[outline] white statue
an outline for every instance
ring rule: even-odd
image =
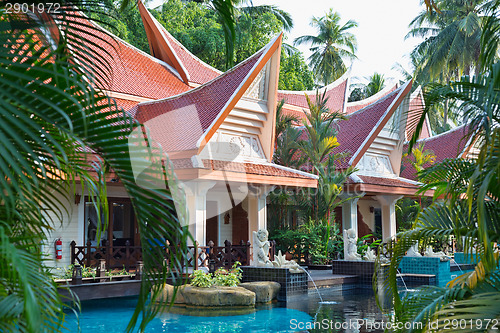
[[[261,229],[257,231],[253,231],[253,257],[254,265],[261,267],[273,267],[273,263],[268,259],[270,244],[268,240],[268,231],[264,229]]]
[[[377,256],[374,250],[369,248],[368,248],[366,252],[363,257],[364,260],[369,261],[375,261],[375,260]]]
[[[445,253],[441,251],[437,252],[434,252],[432,247],[428,245],[424,252],[424,256],[427,257],[437,257],[441,259],[442,260],[450,260],[450,256],[449,258]]]
[[[292,260],[290,261],[286,260],[280,249],[277,256],[275,256],[275,261],[272,262],[273,266],[279,268],[289,268],[290,273],[299,273],[303,271],[301,267],[294,261]]]
[[[406,257],[422,257],[418,250],[418,241],[410,247],[406,254]]]
[[[357,237],[356,232],[357,231],[352,228],[351,229],[345,230],[343,231],[344,241],[344,259],[347,260],[355,260],[353,261],[361,260],[361,256],[357,252]]]

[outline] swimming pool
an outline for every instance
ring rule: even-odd
[[[315,291],[311,291],[307,294],[292,298],[287,304],[279,303],[257,307],[255,312],[243,315],[219,316],[211,317],[195,316],[170,313],[160,313],[148,326],[145,332],[192,332],[196,333],[217,332],[260,332],[258,333],[307,331],[314,332],[324,332],[320,323],[325,323],[334,328],[331,332],[344,331],[344,329],[336,330],[336,324],[360,320],[373,321],[381,321],[383,316],[377,307],[371,290],[363,289],[356,289],[341,291],[325,288],[320,290],[323,299],[327,304],[319,302],[319,298]],[[109,333],[124,332],[130,318],[135,308],[136,298],[119,298],[102,300],[82,302],[82,311],[79,317],[79,324],[74,314],[68,314],[67,326],[69,332],[78,332],[78,323],[82,332],[104,332]],[[358,332],[378,332],[381,330],[359,327]],[[316,328],[310,326],[317,323]]]

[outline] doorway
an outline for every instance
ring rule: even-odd
[[[125,246],[128,240],[130,246],[138,246],[140,241],[136,218],[131,202],[129,198],[108,198],[109,216],[109,222],[108,229],[100,233],[100,236],[98,240],[98,223],[97,212],[91,199],[85,197],[85,222],[84,226],[85,244],[90,240],[92,246],[96,246],[104,240],[111,246]]]

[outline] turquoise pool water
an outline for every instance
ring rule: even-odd
[[[210,317],[190,316],[171,313],[162,313],[148,325],[147,332],[187,332],[191,333],[224,332],[293,332],[289,325],[283,325],[294,319],[307,323],[313,319],[309,314],[298,310],[276,305],[258,308],[255,312],[244,315]],[[78,332],[78,323],[82,332],[124,332],[135,307],[136,298],[118,298],[105,300],[82,302],[82,312],[79,316],[79,322],[74,315],[69,313],[67,327],[70,332]]]
[[[170,313],[160,313],[148,326],[146,332],[187,332],[191,333],[232,332],[256,332],[260,333],[305,331],[314,332],[326,332],[321,328],[310,328],[309,324],[327,321],[331,325],[361,319],[371,321],[381,321],[383,317],[376,305],[373,294],[370,290],[358,289],[340,291],[332,289],[320,289],[321,295],[328,304],[320,304],[319,297],[315,291],[311,291],[307,294],[291,298],[287,304],[279,303],[258,307],[255,312],[243,315],[208,317],[185,315]],[[68,314],[68,321],[66,325],[69,332],[78,332],[80,326],[81,332],[104,333],[124,332],[130,318],[134,310],[136,302],[136,298],[120,298],[94,301],[82,302],[82,310],[78,321],[73,314]],[[380,332],[380,330],[361,327],[356,332]],[[338,332],[353,330],[334,329],[325,331]]]

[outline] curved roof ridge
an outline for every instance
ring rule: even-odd
[[[364,104],[370,104],[395,90],[399,88],[397,82],[396,84],[389,86],[386,87],[375,94],[359,101],[347,102],[346,107],[352,106],[356,106]]]
[[[85,18],[89,20],[90,23],[103,31],[114,39],[128,47],[134,51],[164,66],[181,80],[180,75],[176,69],[167,63],[162,60],[155,57],[140,49],[119,37],[114,34],[107,29],[98,24],[93,20],[88,18],[88,17],[84,12],[80,12]]]
[[[198,57],[190,51],[171,34],[165,27],[161,26],[161,27],[164,31],[172,40],[175,43],[187,53],[196,61],[202,65],[215,72],[219,74],[225,73],[220,70],[216,68],[205,62]]]
[[[350,117],[354,115],[357,115],[367,110],[375,105],[380,103],[382,102],[393,95],[399,93],[399,91],[404,87],[402,86],[401,86],[396,89],[388,93],[387,95],[383,96],[380,98],[360,109],[347,115],[347,117]]]
[[[288,94],[302,94],[300,95],[307,94],[316,94],[316,91],[322,91],[320,92],[328,91],[334,88],[335,88],[341,84],[349,78],[351,73],[351,66],[343,75],[333,82],[326,86],[317,89],[311,90],[294,91],[290,90],[278,90],[279,93]]]
[[[430,141],[441,137],[452,133],[459,130],[464,129],[470,124],[466,123],[449,130],[436,135],[430,137],[417,140],[417,142],[428,141]],[[408,141],[404,143],[408,143],[410,141]]]
[[[148,27],[155,35],[154,27],[161,37],[166,45],[168,49],[166,57],[169,59],[172,65],[176,69],[183,80],[186,84],[190,81],[190,77],[189,73],[182,62],[177,54],[170,44],[169,40],[164,34],[161,28],[162,26],[156,19],[147,9],[142,1],[143,0],[139,0],[137,3],[140,14],[146,33],[151,52],[155,54],[154,49],[152,42],[153,41],[150,37],[148,31]],[[160,44],[160,50],[164,50],[163,49]],[[162,56],[160,51],[160,55]],[[164,61],[167,59],[163,59]]]
[[[216,81],[226,77],[239,68],[247,63],[251,61],[256,57],[261,57],[263,52],[274,42],[277,37],[275,37],[270,43],[266,45],[254,54],[220,75],[209,81],[199,86],[187,91],[183,92],[179,94],[151,101],[147,101],[139,103],[141,105],[147,105],[154,104],[166,101],[187,95],[200,90]]]

